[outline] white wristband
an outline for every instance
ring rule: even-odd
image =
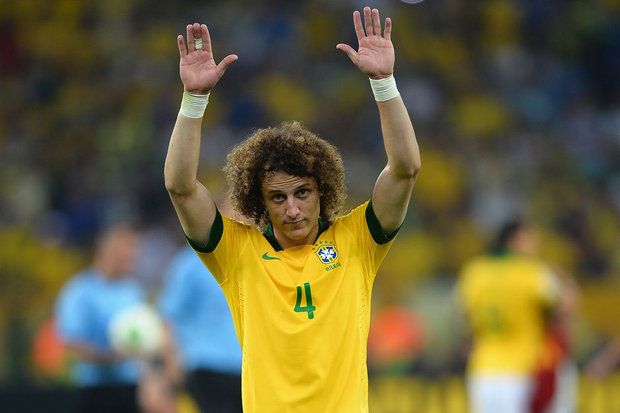
[[[184,91],[180,110],[180,114],[187,117],[192,118],[202,118],[208,103],[210,93],[203,95],[194,94]]]
[[[389,76],[391,77],[380,79],[375,79],[369,78],[372,90],[376,101],[380,102],[389,100],[399,96],[399,92],[397,88],[395,80],[393,75]]]

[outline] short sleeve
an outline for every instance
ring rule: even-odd
[[[83,290],[80,289],[78,284],[74,281],[66,286],[62,291],[57,302],[55,315],[58,332],[61,338],[64,342],[83,341],[87,339],[88,330],[86,297],[84,297]]]
[[[368,201],[363,204],[355,208],[347,215],[339,219],[341,225],[351,232],[353,247],[359,250],[366,268],[367,273],[374,277],[391,246],[397,233],[384,234],[372,209],[371,201]]]
[[[192,247],[220,285],[226,283],[231,275],[235,273],[235,268],[239,260],[238,258],[242,253],[250,239],[250,231],[257,231],[252,227],[222,215],[218,212],[212,233],[208,243],[207,248],[201,249],[190,243]]]
[[[551,306],[558,301],[560,292],[560,286],[558,278],[549,267],[541,264],[537,281],[536,291],[538,296],[545,305]]]
[[[381,245],[389,242],[394,239],[398,232],[400,227],[390,233],[386,233],[383,229],[375,213],[372,205],[372,201],[368,201],[365,211],[366,221],[370,232],[373,239],[376,243]]]

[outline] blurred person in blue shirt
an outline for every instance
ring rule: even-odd
[[[187,247],[174,257],[168,272],[168,276],[159,300],[159,309],[171,328],[181,365],[181,369],[185,374],[185,388],[202,412],[235,413],[242,412],[241,395],[241,351],[228,305],[218,284],[191,248]]]
[[[117,225],[104,230],[96,243],[93,263],[91,267],[75,275],[63,287],[57,300],[55,314],[59,336],[74,358],[71,373],[73,380],[79,388],[78,411],[91,413],[104,412],[128,413],[137,412],[136,389],[139,378],[139,369],[138,360],[118,353],[113,350],[108,336],[109,325],[116,315],[128,308],[144,302],[144,292],[135,279],[130,275],[134,269],[139,245],[139,237],[136,231],[125,225]]]

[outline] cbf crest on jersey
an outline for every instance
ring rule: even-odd
[[[338,256],[337,251],[333,245],[324,245],[317,249],[316,253],[321,262],[325,264],[329,264],[335,262]]]

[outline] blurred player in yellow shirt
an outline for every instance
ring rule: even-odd
[[[397,90],[393,75],[394,51],[391,39],[392,21],[386,18],[383,31],[378,9],[365,7],[362,14],[354,11],[353,20],[359,47],[357,51],[346,44],[337,45],[370,80],[380,115],[382,135],[388,161],[374,185],[371,199],[344,216],[339,216],[345,198],[343,161],[333,146],[295,122],[258,130],[228,154],[225,170],[234,209],[254,222],[249,226],[224,216],[218,210],[210,193],[196,178],[200,147],[201,124],[209,93],[237,56],[229,55],[217,65],[214,60],[208,27],[197,23],[187,26],[187,37],[178,36],[181,78],[185,90],[181,107],[171,138],[165,165],[165,183],[186,236],[224,291],[242,348],[242,388],[243,410],[247,413],[363,413],[368,411],[367,389],[366,346],[369,328],[371,291],[377,270],[404,219],[420,164],[419,152],[410,118]]]
[[[558,299],[558,285],[551,271],[541,260],[534,257],[537,241],[535,232],[520,222],[514,221],[504,225],[499,232],[491,254],[473,259],[463,267],[458,284],[458,296],[473,335],[473,344],[468,363],[468,391],[472,413],[528,413],[533,386],[532,375],[543,353],[547,317]]]

